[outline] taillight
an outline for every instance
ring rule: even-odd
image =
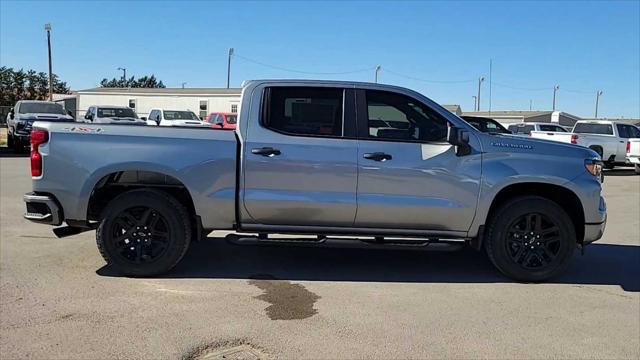
[[[571,144],[577,144],[578,136],[579,135],[573,134],[571,136],[571,141],[570,139]]]
[[[630,146],[631,148],[630,143],[628,140],[626,143],[626,152],[627,154],[630,153]]]
[[[39,151],[39,146],[47,142],[48,140],[48,130],[37,130],[33,129],[30,135],[31,151],[30,155],[31,169],[31,176],[37,177],[42,175],[42,157]]]

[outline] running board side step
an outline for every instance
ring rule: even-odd
[[[289,237],[271,238],[262,234],[258,236],[239,234],[229,234],[224,238],[229,242],[238,245],[270,245],[274,246],[281,245],[311,247],[354,248],[385,249],[399,249],[448,252],[462,250],[465,245],[465,241],[451,241],[435,239],[385,239],[381,237],[376,237],[375,239],[365,238],[341,237],[334,237],[319,235],[315,238],[310,237],[302,238]]]

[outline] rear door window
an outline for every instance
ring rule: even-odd
[[[609,135],[613,135],[613,130],[612,125],[608,124],[592,123],[577,123],[574,128],[573,132],[576,133],[592,134]]]
[[[291,135],[338,137],[343,135],[343,96],[344,90],[340,88],[288,87],[272,87],[266,89],[263,111],[263,125],[272,130]]]

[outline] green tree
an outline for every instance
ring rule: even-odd
[[[120,79],[113,78],[110,80],[104,77],[100,84],[101,87],[116,88],[166,88],[162,81],[158,81],[156,77],[153,74],[149,76],[144,76],[137,79],[133,76],[129,79],[125,79],[119,78]]]
[[[18,100],[44,100],[48,99],[49,83],[47,74],[43,72],[37,72],[31,69],[26,71],[22,69],[16,70],[12,68],[4,67],[0,67],[0,105],[7,106],[13,106]],[[67,86],[66,82],[60,81],[57,75],[53,74],[53,85],[54,93],[62,93],[66,94],[70,93],[69,87]]]

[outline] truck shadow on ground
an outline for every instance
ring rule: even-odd
[[[29,157],[29,152],[27,151],[26,150],[18,153],[14,150],[10,148],[2,146],[1,148],[0,146],[0,158],[12,158]]]
[[[618,168],[610,170],[603,170],[603,173],[605,177],[605,184],[606,182],[606,177],[611,176],[617,177],[618,176],[638,176],[635,172],[633,167],[628,167],[626,168]]]
[[[208,238],[208,240],[195,243],[177,267],[163,277],[170,278],[253,279],[258,274],[266,274],[276,279],[295,281],[328,281],[434,283],[509,283],[513,282],[497,272],[484,254],[468,248],[454,252],[433,252],[413,250],[380,250],[367,248],[365,243],[362,248],[305,247],[278,245],[238,245],[221,238]],[[594,244],[587,247],[583,257],[577,251],[568,271],[550,283],[584,285],[617,285],[626,291],[640,292],[640,246],[604,244]],[[117,276],[110,268],[105,266],[97,271],[100,276]]]

